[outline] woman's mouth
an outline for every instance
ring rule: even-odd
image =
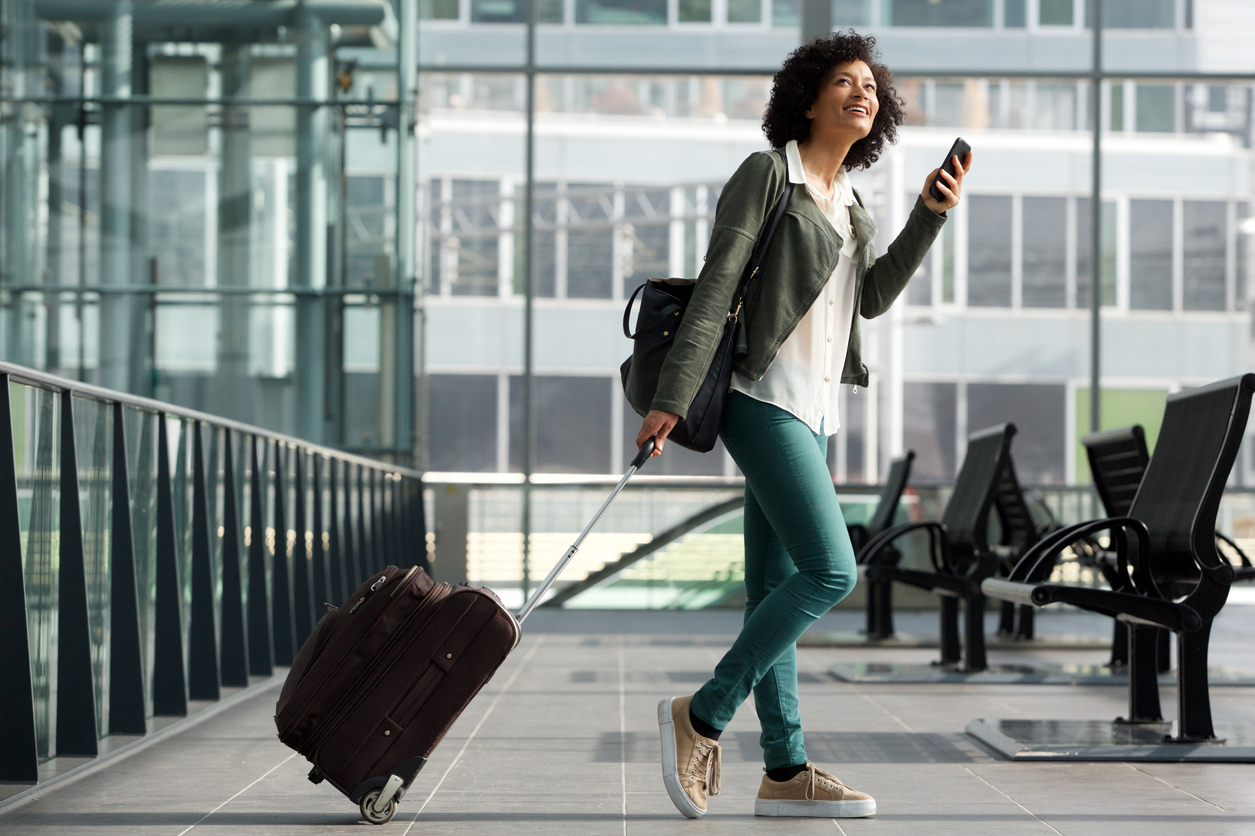
[[[864,106],[860,105],[853,105],[845,108],[846,112],[854,113],[855,114],[865,116],[869,115],[868,109]]]

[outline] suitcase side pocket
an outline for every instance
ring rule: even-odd
[[[396,723],[403,728],[407,726],[444,677],[444,671],[435,664],[430,664],[427,668],[390,714]]]

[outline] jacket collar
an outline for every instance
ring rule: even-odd
[[[788,182],[795,185],[807,185],[806,173],[801,159],[797,141],[791,139],[785,146]],[[837,204],[850,206],[856,202],[847,174],[843,168],[839,168],[833,184],[834,188],[834,200]]]
[[[870,215],[863,206],[861,196],[854,190],[855,202],[848,207],[852,226],[860,245],[866,247],[871,244],[877,232],[877,228]]]

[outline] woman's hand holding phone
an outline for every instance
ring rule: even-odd
[[[925,205],[935,213],[940,214],[957,205],[960,198],[963,178],[970,169],[972,162],[972,152],[968,149],[961,160],[955,149],[967,146],[961,139],[956,141],[946,165],[933,171],[927,176],[921,192],[921,197]],[[941,195],[942,200],[930,193],[934,190]],[[953,173],[946,169],[953,167]]]

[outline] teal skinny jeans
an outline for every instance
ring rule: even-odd
[[[733,391],[728,399],[720,438],[746,477],[744,516],[745,581],[747,597],[742,632],[715,668],[714,675],[694,696],[691,712],[717,729],[724,729],[752,689],[762,730],[760,741],[767,770],[807,763],[798,700],[796,642],[805,630],[853,589],[856,579],[855,555],[826,464],[827,437],[813,433],[804,422],[780,408]]]

